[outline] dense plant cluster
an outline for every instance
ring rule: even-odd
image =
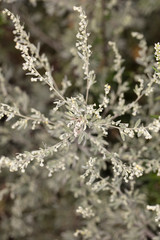
[[[143,34],[135,30],[135,24],[139,21],[141,29],[145,28],[145,16],[153,13],[155,8],[150,1],[135,1],[134,6],[131,1],[123,1],[113,0],[109,1],[95,0],[95,8],[89,7],[91,1],[78,1],[70,0],[67,5],[65,0],[53,1],[40,1],[33,0],[27,1],[3,0],[2,24],[8,26],[7,18],[11,19],[14,27],[13,33],[16,50],[21,54],[10,53],[10,59],[6,55],[0,69],[0,121],[1,145],[0,168],[1,172],[0,199],[0,239],[5,240],[41,239],[46,240],[52,239],[65,240],[79,239],[102,240],[160,240],[159,228],[160,224],[160,206],[158,201],[148,201],[148,190],[145,183],[145,177],[154,174],[158,183],[160,172],[160,140],[159,136],[160,126],[159,102],[160,88],[160,43],[155,44],[154,50],[148,46]],[[130,65],[131,59],[126,63],[120,53],[124,51],[127,40],[122,41],[123,37],[128,28],[133,30],[129,39],[135,43],[132,53],[132,61],[136,62],[132,71]],[[42,31],[36,26],[35,22],[43,22],[42,8],[47,14],[48,26],[51,18],[56,14],[55,33],[49,29],[49,33],[53,41]],[[28,34],[19,16],[20,12],[16,13],[23,6],[27,14],[27,8],[31,8],[33,19],[26,18],[34,34]],[[53,52],[46,54],[42,53],[45,44]],[[41,37],[39,41],[43,43],[34,44],[34,36]],[[18,59],[14,69],[11,64],[13,58]],[[121,24],[117,22],[115,16],[121,16]],[[58,65],[52,54],[62,61]],[[160,8],[159,0],[156,2],[156,9]],[[65,31],[64,38],[57,41],[59,37],[63,35]],[[112,25],[112,29],[107,29],[108,24]],[[63,24],[60,34],[59,24]],[[79,19],[78,25],[76,18],[78,13]],[[116,43],[120,42],[120,51]],[[9,30],[9,38],[12,38]],[[129,70],[125,69],[126,64]],[[88,15],[84,10],[88,10]]]

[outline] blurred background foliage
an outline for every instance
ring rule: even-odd
[[[141,32],[145,37],[149,46],[149,50],[152,54],[154,44],[160,40],[160,0],[40,0],[6,0],[0,2],[0,10],[7,8],[14,13],[21,17],[21,22],[25,23],[25,28],[31,35],[31,41],[41,46],[41,52],[45,52],[53,69],[53,73],[57,83],[60,87],[63,78],[66,77],[72,82],[72,86],[67,93],[69,97],[74,88],[77,92],[85,87],[82,80],[83,74],[76,52],[75,46],[78,20],[76,15],[73,11],[73,6],[81,5],[86,12],[89,20],[88,29],[91,34],[90,39],[92,46],[92,67],[96,73],[97,83],[91,90],[90,102],[98,102],[99,93],[103,91],[104,84],[108,83],[114,88],[116,87],[113,78],[114,72],[112,67],[113,63],[113,54],[108,45],[108,41],[115,41],[124,60],[124,65],[126,69],[123,77],[123,81],[129,81],[131,90],[135,84],[133,76],[135,72],[141,71],[141,67],[135,61],[138,55],[138,43],[131,36],[131,32]],[[7,170],[2,172],[0,176],[0,188],[5,196],[0,203],[0,240],[39,239],[39,240],[58,239],[73,239],[72,232],[80,225],[80,220],[75,214],[75,205],[72,191],[68,192],[67,184],[72,184],[70,179],[63,179],[58,173],[55,177],[56,181],[54,183],[52,178],[48,178],[47,172],[37,166],[37,167],[27,170],[27,173],[23,176],[19,173],[10,174]],[[8,92],[11,98],[6,98],[7,102],[14,101],[15,98],[23,112],[27,113],[28,109],[35,108],[47,115],[49,110],[53,103],[53,99],[48,97],[49,92],[46,86],[42,86],[38,83],[30,83],[29,78],[21,69],[22,61],[20,54],[14,47],[13,36],[12,31],[14,26],[0,13],[0,66],[3,70]],[[52,144],[53,139],[49,138],[44,128],[40,124],[39,128],[33,131],[25,130],[17,132],[9,128],[2,118],[0,125],[0,154],[10,156],[18,152],[36,149],[45,144]],[[150,204],[160,203],[160,178],[153,174],[149,174],[139,179],[138,185],[147,195],[149,205]],[[6,185],[9,186],[16,196],[10,196],[6,190]],[[134,98],[134,94],[129,92],[126,96],[126,102]],[[110,135],[110,141],[116,141],[116,132],[113,131]],[[0,94],[0,101],[3,102],[3,94]],[[32,218],[28,215],[32,211]],[[34,223],[34,229],[30,227]],[[21,218],[23,211],[23,222]],[[14,204],[12,198],[15,197]],[[24,230],[19,233],[19,229]]]

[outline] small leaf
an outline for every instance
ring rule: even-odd
[[[141,119],[137,120],[137,122],[135,124],[135,128],[136,128],[140,125],[141,121]]]
[[[159,70],[154,67],[152,67],[155,71],[159,73]]]
[[[6,120],[6,121],[10,121],[14,116],[14,114],[12,113],[9,115],[8,116]]]
[[[125,136],[123,132],[121,131],[120,130],[120,134],[123,141],[125,141]]]
[[[150,115],[150,117],[157,119],[158,119],[160,115]]]

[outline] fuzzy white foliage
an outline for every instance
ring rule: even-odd
[[[117,85],[117,92],[110,92],[111,87],[108,83],[104,85],[104,95],[101,102],[98,106],[94,103],[88,104],[90,87],[95,83],[95,72],[90,69],[91,46],[88,42],[89,33],[87,31],[87,17],[81,6],[73,9],[78,12],[80,19],[76,45],[78,55],[79,55],[83,66],[84,78],[87,82],[85,98],[82,94],[77,94],[76,96],[64,97],[66,90],[72,84],[65,78],[62,82],[62,88],[60,91],[52,75],[52,71],[48,59],[44,54],[40,55],[38,47],[30,43],[29,36],[25,31],[21,24],[18,16],[16,16],[8,10],[2,11],[12,20],[15,29],[12,33],[15,35],[16,49],[20,50],[24,62],[22,68],[31,76],[31,81],[39,81],[48,85],[52,94],[61,100],[54,100],[54,106],[51,110],[50,116],[47,117],[39,111],[32,108],[30,116],[23,115],[16,105],[11,106],[1,102],[0,109],[0,118],[7,117],[7,121],[12,121],[16,118],[19,118],[12,124],[12,128],[20,130],[28,127],[28,122],[31,122],[31,129],[34,130],[37,126],[42,125],[47,129],[47,133],[55,137],[55,144],[36,150],[19,153],[13,158],[1,156],[0,161],[0,169],[8,167],[11,172],[18,171],[25,172],[29,165],[34,166],[38,165],[45,168],[49,171],[49,177],[54,176],[57,171],[59,175],[64,172],[64,181],[73,178],[71,189],[74,193],[75,198],[81,198],[81,203],[77,208],[76,213],[81,215],[85,220],[85,227],[75,231],[74,237],[82,236],[83,239],[111,239],[103,225],[104,218],[107,224],[113,225],[113,218],[117,226],[121,224],[119,221],[124,221],[127,229],[135,228],[136,218],[135,214],[130,206],[138,204],[137,211],[144,202],[134,189],[136,179],[147,173],[154,171],[159,175],[159,171],[160,163],[157,151],[153,160],[153,153],[152,154],[144,148],[144,144],[150,147],[149,143],[159,136],[160,126],[160,117],[152,119],[143,115],[139,101],[144,96],[149,97],[154,91],[154,87],[160,84],[159,76],[159,72],[154,73],[153,76],[148,75],[150,62],[150,58],[146,58],[147,54],[147,45],[142,34],[136,33],[131,34],[139,41],[140,52],[137,62],[145,68],[144,72],[146,75],[136,75],[135,79],[137,83],[134,90],[136,95],[136,99],[126,105],[124,95],[128,89],[128,85],[122,81],[123,73],[125,69],[122,65],[124,61],[119,52],[115,42],[109,42],[115,55],[113,66],[115,73],[114,80]],[[118,144],[111,145],[107,138],[110,130],[118,131]],[[155,45],[157,65],[158,72],[160,69],[160,43]],[[133,117],[128,123],[124,123],[117,118],[129,112]],[[106,177],[101,177],[101,171],[106,169],[110,163],[113,175]],[[150,210],[156,211],[157,216],[155,221],[159,222],[159,205],[146,207]],[[110,208],[107,208],[107,204],[106,197],[101,196],[98,192],[109,192],[109,200]],[[125,182],[131,188],[123,193],[120,186]],[[118,207],[120,207],[119,215],[118,217],[113,214]],[[46,72],[42,76],[39,71],[42,67]],[[4,80],[2,75],[0,75],[0,83],[3,84]],[[110,1],[110,7],[115,4],[115,1]],[[2,197],[7,191],[0,191]],[[20,207],[18,212],[22,213]],[[37,1],[32,1],[33,5]],[[153,147],[150,151],[155,151]],[[135,142],[138,149],[134,146]],[[112,111],[108,114],[108,110]],[[19,222],[19,226],[23,223]]]

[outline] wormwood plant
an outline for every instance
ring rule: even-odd
[[[160,175],[160,163],[159,132],[160,128],[159,105],[158,101],[160,80],[160,43],[155,44],[156,64],[148,49],[147,44],[142,34],[133,31],[132,35],[139,43],[139,53],[136,61],[144,71],[134,75],[135,86],[133,90],[135,99],[126,103],[125,97],[130,90],[129,81],[123,81],[124,67],[124,61],[119,52],[115,42],[108,42],[115,56],[113,64],[114,77],[113,78],[115,87],[105,84],[103,93],[99,93],[99,97],[96,103],[93,102],[92,93],[92,88],[98,85],[98,80],[90,62],[92,46],[88,43],[89,35],[87,28],[87,16],[81,7],[73,7],[79,15],[79,26],[76,38],[76,47],[77,55],[81,60],[81,64],[83,71],[83,82],[78,90],[72,91],[72,97],[68,94],[71,83],[65,76],[60,88],[53,76],[54,74],[46,55],[41,53],[39,45],[35,46],[21,24],[19,17],[6,9],[2,12],[11,19],[14,25],[14,33],[15,48],[19,50],[24,61],[22,67],[33,83],[38,82],[48,86],[52,101],[51,108],[47,115],[34,108],[30,109],[28,114],[21,108],[21,104],[13,98],[5,84],[5,77],[2,69],[0,73],[1,95],[0,115],[1,119],[11,123],[11,129],[23,131],[31,129],[33,133],[42,128],[45,133],[36,149],[14,154],[10,157],[6,155],[0,157],[0,165],[2,172],[7,168],[12,172],[17,172],[19,179],[15,182],[8,182],[0,192],[1,199],[8,195],[14,203],[11,211],[9,225],[5,216],[2,222],[2,239],[38,239],[53,239],[53,234],[41,236],[42,229],[37,226],[46,220],[45,216],[51,209],[49,205],[54,205],[55,196],[65,185],[65,197],[62,196],[64,206],[69,194],[74,196],[74,200],[68,200],[75,210],[71,217],[73,222],[71,228],[63,230],[63,217],[60,223],[61,231],[54,234],[59,239],[80,239],[105,240],[160,239],[158,228],[160,221],[160,205],[147,205],[146,197],[138,186],[140,176],[154,172]],[[42,198],[43,186],[53,195],[53,201]],[[42,189],[36,192],[37,186],[43,182]],[[116,141],[111,140],[113,133],[116,137]],[[57,224],[52,224],[52,233]],[[74,82],[82,80],[77,78]],[[40,235],[36,235],[39,230]],[[36,223],[38,215],[38,223]]]

